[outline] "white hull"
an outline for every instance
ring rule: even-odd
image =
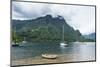
[[[60,43],[61,46],[65,46],[69,44],[64,43]]]
[[[48,59],[53,59],[57,58],[57,55],[51,54],[42,54],[42,57]]]
[[[27,43],[27,41],[22,41],[22,43]]]

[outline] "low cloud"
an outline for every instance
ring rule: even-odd
[[[63,16],[67,23],[75,29],[79,29],[82,34],[89,34],[93,32],[95,32],[95,7],[85,6],[68,5],[50,4],[38,3],[22,2],[14,2],[16,1],[12,2],[12,19],[26,20],[27,19],[34,19],[41,16],[46,16],[44,15],[50,14],[54,17],[57,17],[55,16],[59,15]]]

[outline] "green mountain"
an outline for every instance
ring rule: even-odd
[[[96,33],[90,33],[92,34],[84,35],[85,38],[94,40],[95,42],[96,37]]]
[[[62,37],[63,33],[62,35],[63,25],[64,27],[64,40],[68,42],[75,41],[85,41],[85,39],[81,34],[79,30],[74,30],[72,26],[71,28],[70,24],[69,26],[63,17],[58,15],[58,17],[52,17],[51,15],[47,15],[43,17],[39,17],[35,19],[25,20],[12,20],[12,31],[16,31],[17,38],[18,38],[18,36],[20,41],[24,39],[24,38],[28,41],[33,41],[31,42],[38,41],[62,41]],[[16,39],[13,35],[15,34],[13,32],[12,34],[13,40]]]

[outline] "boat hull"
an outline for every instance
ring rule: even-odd
[[[55,59],[59,56],[52,54],[42,54],[42,57],[48,59]]]

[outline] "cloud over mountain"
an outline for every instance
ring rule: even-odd
[[[34,19],[38,17],[47,15],[48,14],[53,15],[51,16],[56,17],[58,15],[63,16],[67,23],[73,27],[75,29],[79,29],[82,34],[88,34],[94,32],[95,32],[95,7],[85,6],[70,5],[66,5],[52,4],[37,3],[23,2],[14,2],[16,1],[12,2],[12,19],[17,19],[21,20]]]

